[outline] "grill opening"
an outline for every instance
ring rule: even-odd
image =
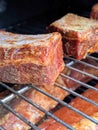
[[[74,130],[74,128],[70,125],[60,119],[53,114],[55,111],[64,106],[65,106],[79,114],[85,118],[86,118],[95,123],[96,124],[98,124],[98,120],[95,119],[91,117],[79,110],[73,107],[69,104],[74,98],[78,97],[98,107],[98,103],[82,95],[80,95],[88,89],[91,89],[98,92],[98,88],[93,87],[98,83],[98,76],[93,75],[89,73],[74,67],[74,64],[78,63],[80,65],[84,65],[92,68],[96,70],[94,71],[98,70],[98,66],[95,66],[91,61],[89,64],[88,60],[92,60],[97,63],[98,63],[98,53],[93,53],[95,54],[88,55],[86,60],[83,60],[79,61],[71,57],[66,56],[65,58],[64,56],[65,65],[67,68],[76,72],[81,73],[81,75],[85,75],[91,79],[87,82],[86,83],[84,82],[71,77],[63,73],[60,74],[61,76],[70,80],[71,81],[73,81],[79,85],[75,91],[70,89],[71,88],[66,88],[66,87],[60,84],[56,83],[55,84],[57,87],[62,89],[65,91],[69,92],[68,96],[66,97],[65,98],[63,101],[59,99],[40,89],[40,88],[33,85],[18,85],[8,84],[0,82],[1,89],[0,90],[1,93],[7,91],[7,95],[0,99],[0,108],[1,110],[5,108],[7,111],[12,113],[16,116],[21,120],[30,126],[32,130],[33,129],[37,130],[39,129],[38,126],[40,124],[45,120],[50,117],[52,118],[63,125],[71,130]],[[20,114],[15,111],[9,104],[10,101],[11,103],[13,99],[17,99],[17,97],[24,100],[30,104],[44,113],[45,113],[44,117],[39,121],[35,124],[32,123]],[[21,33],[31,34],[30,33],[36,34],[39,33],[45,33],[45,28],[47,24],[47,20],[46,22],[43,18],[43,22],[39,22],[38,18],[37,21],[33,19],[30,19],[14,25],[2,29],[12,32]],[[34,102],[33,102],[23,94],[31,89],[33,89],[43,94],[57,102],[58,102],[58,105],[56,107],[49,111],[47,111],[42,107]],[[0,128],[1,130],[5,130],[4,129],[1,125]]]

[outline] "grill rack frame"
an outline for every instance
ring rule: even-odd
[[[98,124],[98,121],[97,121],[91,117],[72,107],[67,103],[65,103],[65,102],[58,99],[57,99],[51,95],[47,93],[42,90],[40,90],[40,88],[35,87],[37,86],[32,86],[30,85],[26,86],[23,88],[17,91],[15,91],[11,88],[5,84],[4,83],[0,83],[3,86],[13,92],[11,93],[13,94],[11,94],[3,99],[0,100],[0,104],[1,104],[5,107],[7,107],[5,108],[10,110],[8,111],[14,112],[12,113],[17,115],[15,116],[17,116],[30,125],[33,129],[38,130],[39,128],[34,124],[33,124],[27,120],[19,114],[14,111],[13,110],[13,109],[9,107],[6,103],[11,100],[16,96],[14,95],[20,96],[20,97],[33,105],[36,105],[34,106],[38,108],[40,107],[43,112],[45,112],[45,114],[51,117],[65,126],[71,130],[74,130],[74,128],[65,122],[64,122],[55,116],[50,112],[47,111],[42,108],[36,104],[31,102],[27,99],[24,98],[22,94],[30,89],[31,86],[34,89],[35,89],[40,92],[48,96],[49,97],[50,97],[54,100],[55,100],[60,103],[64,106],[68,107],[69,109],[72,108],[71,109],[76,111],[77,112],[81,115],[97,124]],[[71,57],[66,56],[67,60],[68,59],[72,61],[65,65],[70,69],[72,69],[87,76],[92,78],[98,81],[98,77],[90,74],[88,73],[84,73],[84,72],[77,69],[71,66],[73,64],[77,62],[92,67],[96,69],[98,69],[98,67],[95,66],[85,62],[81,61],[79,61]],[[89,99],[88,99],[80,94],[79,94],[76,92],[67,88],[66,88],[63,86],[59,84],[55,83],[58,87],[63,89],[64,90],[69,92],[74,95],[79,97],[86,101],[87,101],[93,104],[94,105],[98,106],[98,103],[95,102]],[[98,92],[98,89],[93,87],[93,85],[90,85],[81,81],[75,79],[63,74],[62,72],[61,75],[62,76],[66,78],[70,78],[69,79],[74,81],[85,87],[93,90]],[[24,25],[27,24],[27,21],[22,22],[24,23],[18,23],[17,25],[13,26],[14,25],[7,27],[9,28],[4,28],[4,30],[13,30],[13,28],[17,28],[18,27],[19,29],[22,24]],[[98,58],[90,55],[88,55],[87,58],[90,58],[94,60],[98,61]],[[5,130],[1,125],[0,128],[1,130]],[[17,32],[16,30],[15,32]],[[23,31],[24,33],[24,30]]]

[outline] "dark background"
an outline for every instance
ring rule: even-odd
[[[31,18],[35,19],[39,17],[44,17],[54,20],[66,14],[67,12],[71,12],[88,17],[89,17],[89,15],[92,5],[98,2],[98,0],[0,0],[0,28],[6,27],[12,24],[16,23],[25,19]],[[54,16],[54,19],[53,18]],[[51,20],[50,21],[51,23]]]

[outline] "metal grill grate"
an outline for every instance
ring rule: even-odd
[[[40,129],[38,127],[38,126],[32,123],[24,117],[18,113],[7,104],[7,102],[11,101],[12,99],[16,97],[16,95],[20,97],[22,99],[29,103],[41,111],[45,113],[45,115],[46,115],[52,118],[58,122],[65,126],[71,130],[74,130],[74,128],[54,115],[52,114],[54,113],[49,112],[44,109],[39,105],[33,102],[29,99],[24,96],[23,94],[31,88],[32,88],[37,91],[49,97],[57,102],[63,106],[65,106],[74,111],[78,113],[84,117],[88,119],[97,124],[98,124],[98,120],[96,120],[91,117],[87,115],[81,111],[73,107],[64,100],[65,101],[59,100],[59,99],[40,89],[40,88],[33,85],[26,85],[22,88],[21,89],[16,91],[11,87],[3,83],[0,83],[0,85],[1,85],[8,90],[11,91],[11,94],[0,100],[0,104],[9,111],[11,112],[20,119],[31,127],[32,130],[32,128],[36,130]],[[80,87],[81,85],[81,88],[78,88],[84,91],[85,89],[89,89],[88,88],[98,92],[98,88],[95,88],[94,85],[98,83],[98,77],[89,73],[85,72],[73,67],[72,65],[76,63],[82,64],[95,69],[95,71],[98,70],[98,66],[96,66],[87,62],[83,61],[79,61],[73,58],[66,56],[64,59],[64,60],[66,64],[66,67],[70,69],[71,70],[73,70],[87,76],[91,78],[91,81],[89,85],[89,83],[85,83],[69,76],[63,73],[61,73],[61,77],[62,75],[63,77],[71,80],[79,84]],[[32,33],[37,32],[32,30],[34,30],[34,25],[31,20],[31,21],[28,21],[33,24],[30,24],[27,22],[21,23],[23,24],[16,24],[18,25],[8,27],[7,30],[9,31],[23,33]],[[87,98],[80,94],[80,92],[71,90],[72,89],[67,88],[61,84],[55,83],[56,86],[70,93],[69,97],[71,95],[78,97],[98,107],[98,103],[92,100]],[[97,62],[98,62],[98,54],[96,53],[97,54],[89,55],[88,54],[87,58],[91,59]],[[38,27],[36,23],[37,28],[40,28],[37,31],[42,33],[43,31],[43,26]],[[5,130],[4,129],[1,125],[0,128],[1,130]],[[44,24],[45,26],[47,25],[45,24]],[[67,61],[68,61],[67,64],[66,61]]]

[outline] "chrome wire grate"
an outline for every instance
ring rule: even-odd
[[[4,86],[6,89],[11,91],[11,94],[0,100],[0,104],[9,111],[13,113],[16,116],[26,123],[32,128],[36,130],[39,129],[36,125],[32,123],[24,117],[15,111],[11,107],[7,105],[7,102],[11,100],[16,97],[16,95],[20,97],[22,99],[29,103],[41,111],[45,113],[45,115],[46,115],[52,118],[58,122],[65,126],[71,130],[75,129],[74,128],[54,115],[50,112],[47,111],[37,104],[33,102],[29,99],[24,96],[23,97],[23,93],[24,93],[30,89],[31,88],[32,88],[37,91],[38,91],[43,94],[49,97],[57,102],[62,105],[67,107],[72,110],[78,113],[84,117],[88,119],[97,124],[98,124],[98,120],[96,120],[89,116],[77,109],[73,107],[69,104],[64,101],[61,100],[40,89],[40,88],[33,85],[27,85],[22,88],[21,89],[17,91],[7,85],[3,83],[0,83],[0,85]],[[97,84],[98,82],[98,77],[90,74],[88,73],[84,73],[84,72],[77,69],[71,66],[75,63],[78,62],[82,64],[85,64],[87,66],[94,67],[92,68],[98,69],[98,67],[91,64],[87,63],[83,61],[79,61],[69,57],[66,58],[70,60],[72,60],[67,64],[66,65],[67,67],[71,69],[75,69],[74,70],[79,72],[80,73],[88,76],[93,79],[94,79],[95,84]],[[79,97],[84,100],[98,107],[98,103],[89,99],[86,97],[85,97],[79,93],[68,88],[67,88],[64,86],[58,83],[55,83],[55,85],[64,90],[77,97]],[[92,89],[93,91],[97,91],[98,93],[98,88],[96,88],[92,85],[90,85],[81,81],[78,80],[66,75],[66,74],[61,73],[61,77],[62,76],[65,78],[67,78],[74,81],[75,82],[76,82],[81,85],[86,88]],[[87,57],[95,59],[94,58],[93,56],[89,56]],[[0,129],[1,129],[3,130],[3,129],[1,126]],[[97,58],[96,59],[97,61]]]
[[[63,101],[52,95],[51,95],[47,92],[46,92],[40,88],[33,85],[26,85],[21,88],[18,90],[12,89],[14,88],[9,86],[4,83],[0,82],[0,86],[2,86],[11,92],[10,93],[10,94],[1,99],[0,100],[0,107],[2,106],[6,109],[11,112],[21,120],[30,126],[32,130],[33,129],[37,130],[39,129],[37,124],[34,124],[18,113],[10,106],[7,103],[13,99],[19,97],[27,102],[44,113],[45,113],[46,117],[50,117],[52,118],[63,125],[71,130],[74,130],[74,128],[54,115],[53,114],[51,111],[48,111],[46,110],[42,107],[34,102],[33,102],[25,96],[23,94],[32,88],[33,89],[43,94],[52,99],[63,106],[65,106],[70,109],[72,110],[93,122],[96,124],[98,124],[98,120],[96,120],[79,110],[73,107],[66,101],[65,100]],[[70,95],[65,98],[68,99],[73,99],[73,97],[78,97],[92,104],[93,105],[98,107],[98,102],[96,102],[93,100],[89,99],[86,97],[80,94],[80,91],[84,92],[88,88],[93,90],[94,91],[98,92],[98,88],[93,87],[97,84],[98,84],[98,76],[91,74],[87,72],[74,67],[73,65],[76,63],[79,63],[79,65],[84,65],[88,67],[90,67],[98,71],[98,66],[97,66],[92,63],[87,62],[83,61],[79,61],[71,57],[66,56],[64,59],[66,67],[69,69],[86,76],[90,78],[90,82],[88,82],[86,83],[82,81],[75,78],[71,77],[70,76],[63,73],[59,74],[64,78],[69,79],[69,80],[74,82],[78,84],[79,88],[77,90],[79,91],[74,91],[67,87],[60,84],[56,82],[55,85],[63,90],[68,92],[69,94]],[[7,30],[12,32],[25,33],[31,33],[36,34],[37,32],[42,33],[46,32],[42,30],[46,27],[47,23],[44,24],[45,20],[42,21],[40,27],[39,24],[39,22],[33,21],[35,20],[30,20],[29,23],[26,21],[23,22],[13,26],[13,25],[4,30]],[[97,64],[98,62],[98,53],[94,53],[96,54],[88,55],[87,58],[91,60],[96,61]],[[1,130],[5,130],[1,125],[0,128]],[[37,26],[37,30],[36,28]]]

